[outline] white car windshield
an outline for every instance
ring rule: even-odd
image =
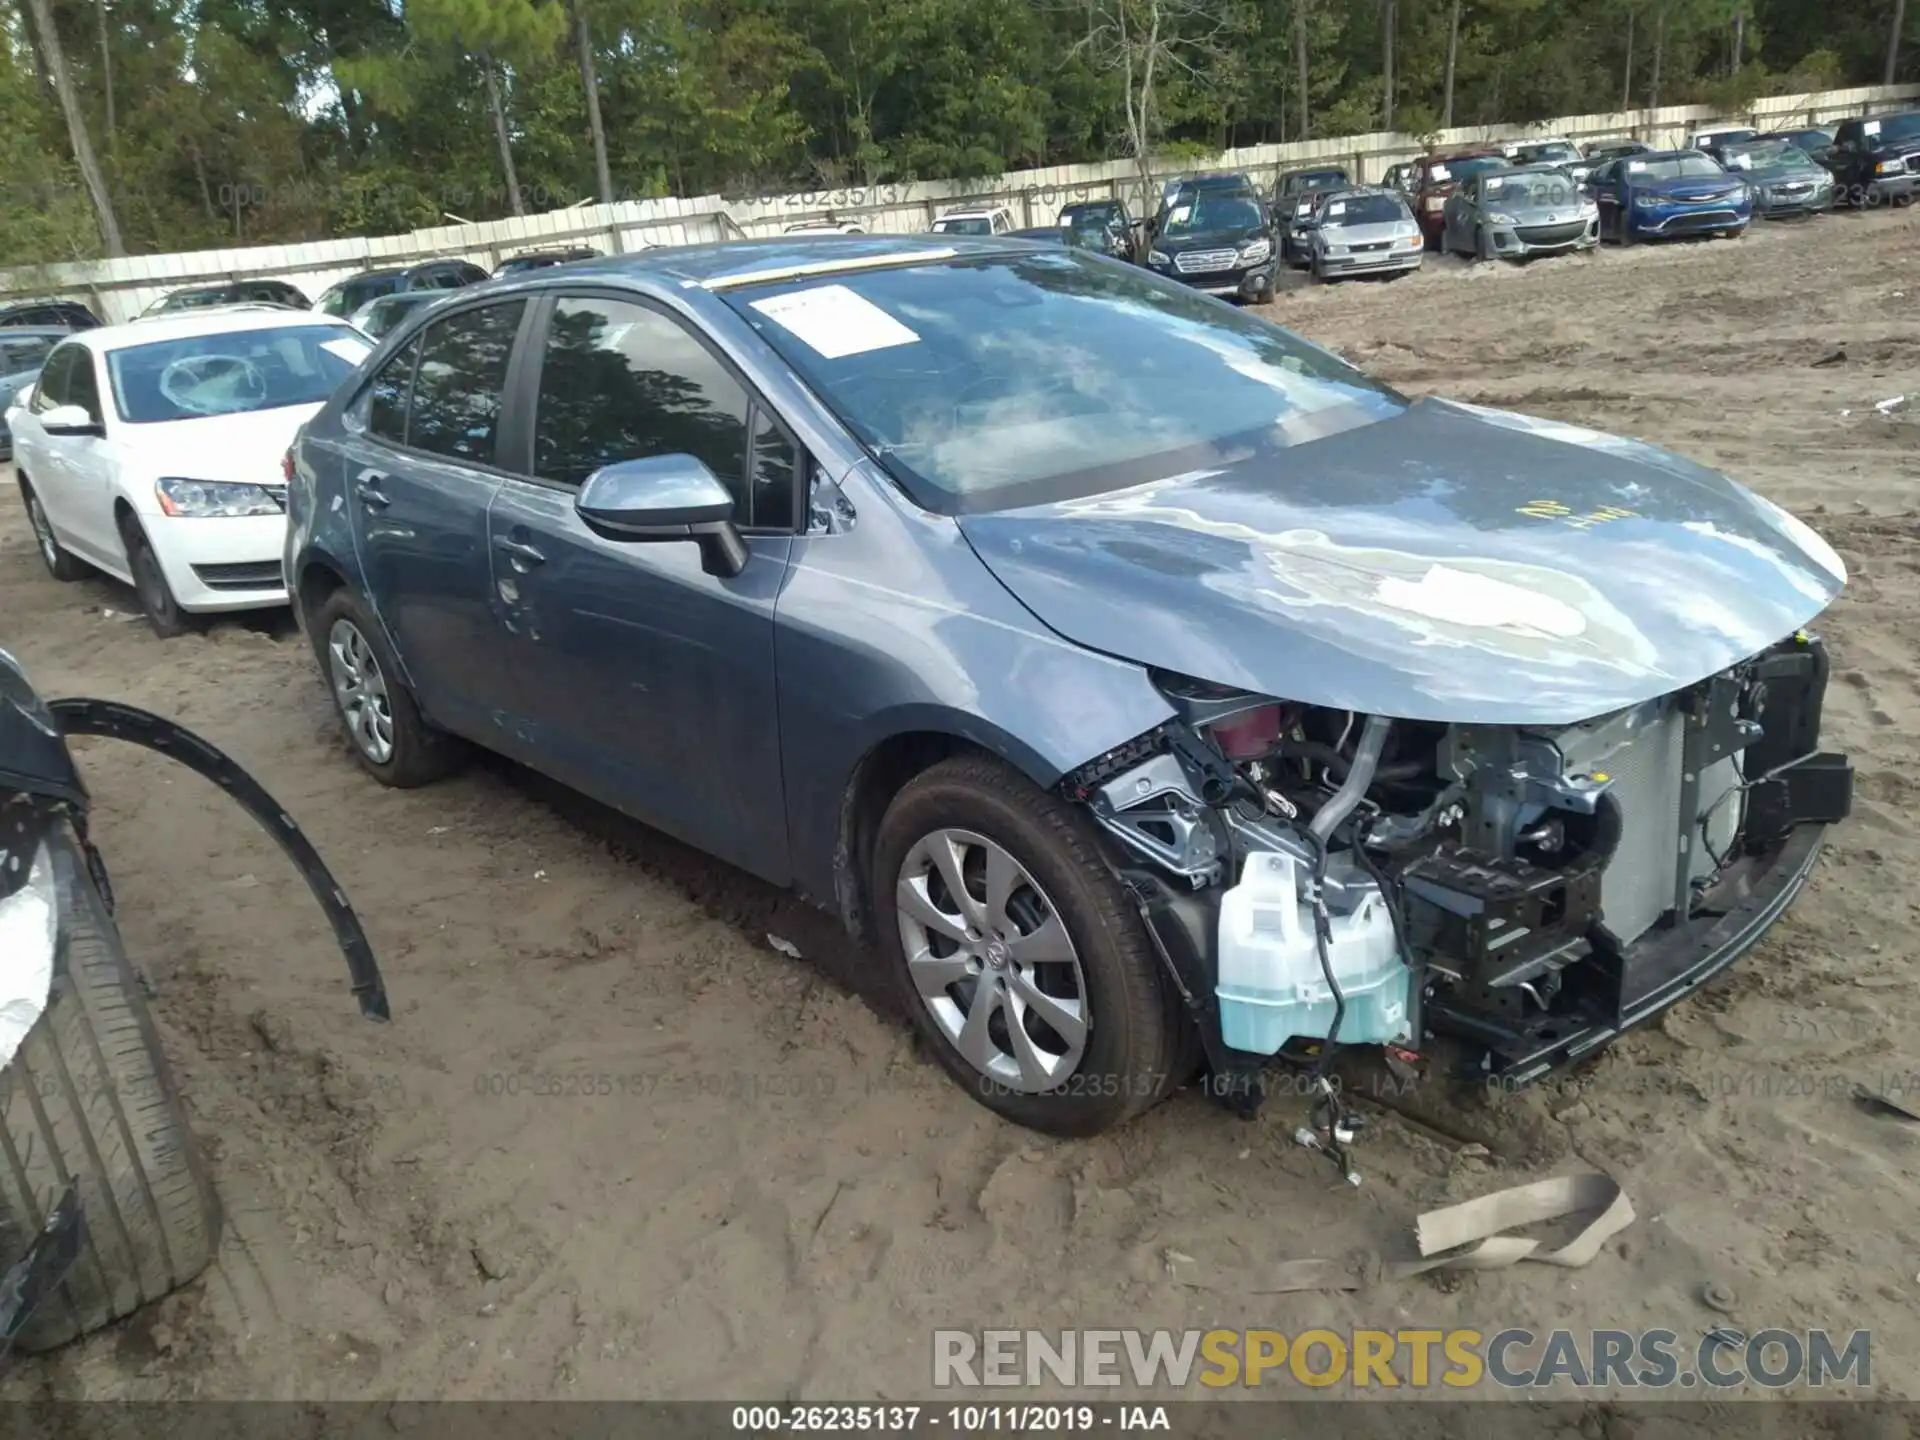
[[[108,352],[107,367],[117,412],[124,421],[134,424],[169,422],[323,402],[371,350],[365,339],[341,325],[315,325],[253,329],[161,341]]]

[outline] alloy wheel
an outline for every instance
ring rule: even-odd
[[[896,910],[907,967],[915,991],[944,1036],[983,1078],[1021,1093],[1039,1093],[1059,1087],[1076,1071],[1084,1056],[1091,1024],[1086,980],[1075,946],[1056,907],[1027,869],[1002,846],[972,831],[945,828],[924,836],[906,854],[896,883]]]
[[[375,765],[386,764],[393,756],[394,747],[392,710],[386,682],[380,664],[365,636],[351,620],[341,617],[330,628],[327,644],[329,670],[336,701],[353,743]]]

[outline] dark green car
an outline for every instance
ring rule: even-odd
[[[1758,140],[1724,146],[1720,158],[1724,168],[1743,179],[1751,190],[1754,213],[1763,218],[1781,218],[1792,215],[1807,215],[1831,209],[1834,202],[1833,176],[1801,148],[1785,140]]]

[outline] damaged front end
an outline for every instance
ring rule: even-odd
[[[1337,1153],[1345,1136],[1324,1067],[1334,1044],[1384,1045],[1392,1062],[1409,1061],[1436,1035],[1472,1046],[1484,1074],[1517,1086],[1580,1057],[1672,1003],[1744,953],[1784,909],[1810,873],[1824,827],[1849,813],[1852,766],[1817,747],[1828,666],[1821,642],[1801,633],[1688,688],[1576,724],[1537,726],[1404,721],[1307,706],[1159,673],[1156,678],[1180,717],[1071,773],[1062,784],[1104,827],[1161,954],[1203,1035],[1219,1094],[1253,1103],[1260,1069],[1282,1051],[1315,1055],[1323,1090],[1318,1139]]]

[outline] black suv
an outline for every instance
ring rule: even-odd
[[[490,277],[486,270],[468,261],[457,259],[439,259],[405,267],[369,270],[328,288],[313,308],[328,314],[344,317],[351,314],[369,301],[384,295],[413,290],[450,290],[485,281]]]
[[[143,311],[143,316],[237,304],[264,304],[304,310],[311,306],[309,298],[293,285],[275,280],[251,279],[179,289],[163,296]]]
[[[1072,232],[1078,238],[1070,242],[1083,248],[1096,249],[1115,258],[1132,261],[1138,258],[1139,232],[1123,201],[1116,199],[1070,203],[1060,210],[1057,219],[1059,228]]]
[[[495,276],[505,276],[572,262],[601,258],[601,251],[587,246],[535,249],[518,253],[503,260],[495,272]]]
[[[9,302],[0,306],[0,327],[34,326],[75,330],[100,327],[102,321],[86,306],[78,302],[47,298]]]
[[[1911,202],[1920,183],[1920,110],[1844,120],[1839,126],[1825,163],[1835,177],[1835,205],[1859,206]]]

